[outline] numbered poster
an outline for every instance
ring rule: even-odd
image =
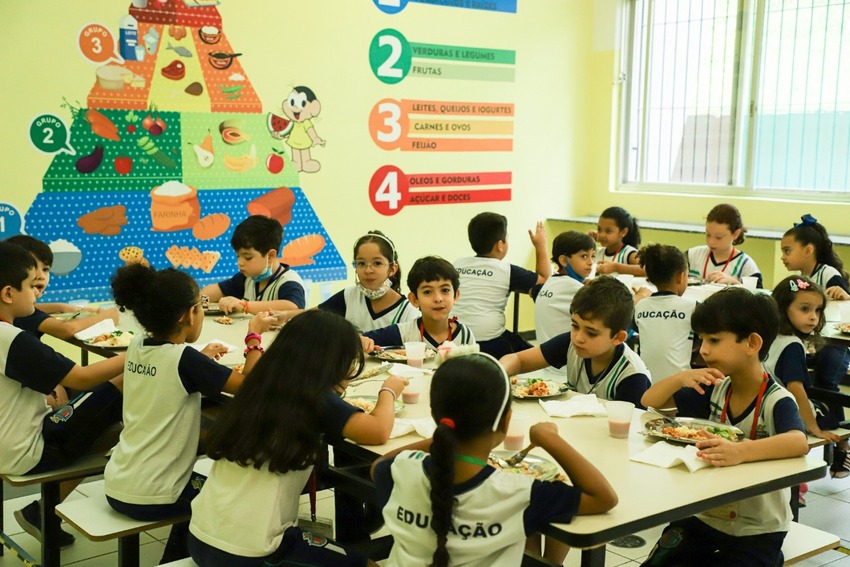
[[[47,17],[34,6],[22,6],[4,26],[4,41],[21,53],[14,30],[40,20],[60,58],[39,50],[30,57],[41,72],[27,74],[17,98],[16,120],[25,121],[15,146],[23,159],[0,156],[6,168],[25,168],[26,188],[0,200],[0,237],[25,232],[48,243],[55,255],[52,280],[44,300],[109,299],[109,275],[126,262],[145,261],[159,268],[170,266],[189,272],[201,285],[226,279],[237,270],[229,241],[237,224],[252,213],[279,219],[285,230],[279,257],[310,282],[339,282],[350,278],[351,244],[367,230],[379,229],[391,235],[401,250],[410,250],[404,262],[432,252],[449,258],[468,253],[464,224],[481,210],[515,211],[511,222],[526,223],[545,217],[545,202],[522,212],[515,204],[535,204],[546,188],[561,143],[541,144],[530,124],[564,112],[556,103],[561,91],[541,88],[551,74],[541,62],[546,46],[528,44],[528,38],[560,33],[544,16],[570,13],[559,3],[544,1],[534,7],[529,0],[313,0],[305,14],[302,2],[263,0],[241,3],[232,0],[134,0],[126,4],[97,0],[75,5],[51,1]],[[454,228],[450,239],[428,239],[435,218]]]

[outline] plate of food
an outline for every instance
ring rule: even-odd
[[[365,369],[357,376],[352,379],[352,381],[359,381],[373,378],[387,372],[392,365],[386,362],[382,362],[380,365],[367,369]]]
[[[95,337],[83,341],[86,345],[117,350],[126,349],[129,345],[135,335],[132,331],[126,331],[116,330],[109,333],[104,333]]]
[[[742,441],[745,436],[742,430],[734,426],[697,418],[677,417],[676,421],[681,425],[676,428],[663,418],[653,419],[646,422],[644,434],[676,442],[688,444],[695,444],[701,440],[709,438],[709,433],[733,441]]]
[[[559,396],[565,394],[568,390],[567,384],[559,384],[552,380],[548,380],[540,378],[532,378],[520,379],[514,378],[512,381],[512,393],[514,397],[519,399],[528,398],[549,398]]]
[[[378,400],[378,396],[360,395],[349,397],[344,397],[343,399],[350,404],[362,410],[366,413],[370,413],[373,411]],[[397,415],[403,410],[405,406],[404,402],[400,400],[396,400],[395,403],[394,413]]]
[[[488,464],[501,471],[513,474],[522,474],[531,476],[538,480],[552,480],[565,481],[566,477],[555,463],[544,458],[533,455],[527,455],[524,460],[512,467],[503,466],[499,461],[503,462],[513,456],[516,452],[501,450],[497,451],[493,451],[488,459]]]
[[[835,329],[839,331],[841,333],[846,335],[850,335],[850,323],[841,323],[835,325]]]
[[[407,361],[406,351],[403,346],[389,346],[387,347],[381,347],[380,350],[376,350],[371,353],[372,356],[380,360],[403,363]],[[425,354],[425,360],[431,359],[436,355],[436,351],[426,347]]]
[[[220,308],[218,303],[210,303],[208,304],[204,304],[203,308],[204,310],[204,314],[208,316],[215,316],[224,315],[224,313]]]

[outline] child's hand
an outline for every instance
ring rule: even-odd
[[[373,339],[366,337],[362,335],[360,337],[362,346],[365,354],[372,353],[375,349],[375,344]]]
[[[727,466],[733,466],[745,462],[740,448],[745,444],[741,443],[732,442],[721,437],[710,434],[710,438],[706,440],[697,442],[696,446],[698,450],[697,456],[704,459],[714,466],[720,467]]]
[[[529,438],[532,445],[545,448],[548,439],[549,439],[553,436],[558,436],[558,429],[556,424],[552,422],[539,422],[532,426],[529,431]]]
[[[278,319],[269,311],[263,311],[256,314],[249,322],[248,327],[249,333],[256,333],[261,335],[266,332],[279,325]]]
[[[598,237],[598,235],[597,231],[593,230],[589,230],[586,234],[592,238],[594,242],[596,242]]]
[[[722,272],[712,272],[707,274],[705,280],[711,283],[716,283],[730,285],[737,285],[742,283],[735,277]]]
[[[55,411],[63,407],[69,403],[69,398],[66,390],[61,384],[57,384],[51,393],[46,396],[48,405]]]
[[[210,343],[202,349],[201,353],[214,360],[219,360],[223,355],[227,353],[228,349],[226,345],[219,343]]]
[[[111,318],[117,326],[119,322],[120,311],[115,307],[104,309],[100,309],[99,312],[100,314],[104,315],[104,319]]]
[[[382,385],[382,388],[388,388],[392,390],[396,395],[396,399],[399,399],[403,390],[409,383],[407,379],[394,375],[390,375],[384,382]]]
[[[828,431],[824,431],[817,427],[808,432],[812,433],[810,434],[833,443],[837,443],[842,439],[837,435]]]
[[[826,294],[829,298],[833,300],[837,300],[841,301],[850,299],[850,295],[839,286],[832,286],[826,289]]]
[[[715,385],[724,379],[723,373],[714,368],[702,368],[683,371],[676,375],[681,383],[682,387],[692,388],[701,394],[705,393],[702,385]]]
[[[610,274],[615,271],[615,263],[613,262],[603,260],[597,263],[596,270],[596,274],[599,275]]]
[[[641,287],[635,292],[634,297],[634,302],[637,303],[641,300],[652,295],[651,289],[647,287]]]
[[[224,314],[229,314],[232,312],[240,313],[243,307],[242,300],[232,296],[227,296],[221,298],[218,303],[219,307]]]
[[[532,243],[535,248],[546,247],[546,234],[542,220],[536,223],[535,231],[529,230],[528,232]]]

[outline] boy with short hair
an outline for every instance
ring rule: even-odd
[[[692,325],[703,341],[699,351],[710,368],[683,371],[657,382],[642,397],[643,404],[658,407],[677,407],[678,415],[702,418],[734,425],[743,430],[751,442],[735,443],[716,436],[697,443],[698,455],[716,466],[730,466],[745,462],[804,456],[809,451],[805,431],[794,397],[763,370],[761,363],[778,333],[779,317],[775,303],[770,297],[740,288],[730,287],[711,296],[694,310]],[[790,487],[763,494],[670,523],[644,564],[650,566],[694,564],[765,566],[782,565],[781,546],[791,522]]]
[[[505,260],[508,250],[506,216],[486,211],[473,217],[468,226],[468,238],[476,256],[458,258],[454,263],[464,290],[464,298],[455,305],[454,314],[464,321],[475,334],[482,351],[498,358],[507,354],[530,348],[530,344],[514,333],[506,329],[505,307],[511,292],[530,293],[534,286],[547,280],[552,272],[546,249],[546,235],[542,222],[538,222],[534,231],[529,230],[529,236],[535,249],[536,266],[534,272],[511,264]]]
[[[460,281],[457,272],[449,261],[433,255],[418,259],[408,272],[407,283],[410,290],[408,299],[412,305],[420,310],[421,317],[363,333],[362,337],[365,352],[373,352],[375,345],[384,346],[400,345],[409,341],[420,341],[428,343],[435,349],[445,341],[451,341],[458,345],[468,345],[476,342],[471,330],[450,315],[453,307],[459,296]]]
[[[92,326],[100,321],[111,318],[117,325],[119,316],[119,311],[115,307],[105,309],[84,307],[82,311],[92,312],[89,316],[76,318],[69,320],[61,320],[49,315],[51,313],[72,313],[81,310],[75,306],[65,303],[37,303],[34,311],[30,316],[16,318],[13,322],[15,326],[32,333],[40,338],[44,333],[66,341],[80,331]],[[36,261],[36,270],[37,278],[35,283],[37,291],[36,299],[42,297],[50,280],[50,271],[53,261],[53,253],[47,244],[29,235],[16,235],[7,239],[6,242],[17,244],[29,252]]]
[[[263,311],[276,311],[300,309],[305,308],[305,290],[303,280],[286,264],[280,263],[278,257],[283,237],[283,229],[278,220],[260,215],[252,215],[237,226],[231,239],[231,245],[237,255],[238,273],[228,280],[205,286],[200,292],[213,302],[217,302],[224,313],[257,313]]]
[[[500,361],[511,376],[542,369],[548,366],[561,367],[566,363],[566,383],[569,389],[584,394],[593,393],[601,399],[630,401],[641,407],[641,397],[651,384],[649,372],[640,357],[625,344],[634,309],[631,291],[613,276],[598,276],[577,292],[571,304],[571,330],[556,336],[537,347],[503,357]]]
[[[0,422],[0,473],[18,475],[47,471],[66,466],[85,453],[107,427],[121,420],[122,412],[122,377],[125,355],[120,355],[86,366],[80,366],[58,353],[31,334],[10,324],[15,318],[28,316],[33,312],[37,290],[36,260],[24,248],[12,243],[0,242],[0,398],[5,406]],[[52,414],[43,398],[59,384],[86,392],[69,405]],[[37,501],[14,513],[21,527],[40,540],[41,512]],[[64,532],[59,541],[62,548],[73,543],[74,537]],[[60,496],[64,498],[70,490],[63,484]]]

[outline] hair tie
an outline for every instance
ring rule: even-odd
[[[805,226],[811,226],[817,224],[817,219],[810,214],[806,214],[800,217],[802,222],[798,223],[794,223],[794,227]]]
[[[803,280],[798,278],[799,279],[789,281],[789,284],[792,291],[796,292],[800,290],[806,290],[810,286],[809,282]]]
[[[456,426],[455,421],[450,418],[448,418],[444,417],[439,420],[439,424],[443,424],[453,430],[457,427]]]

